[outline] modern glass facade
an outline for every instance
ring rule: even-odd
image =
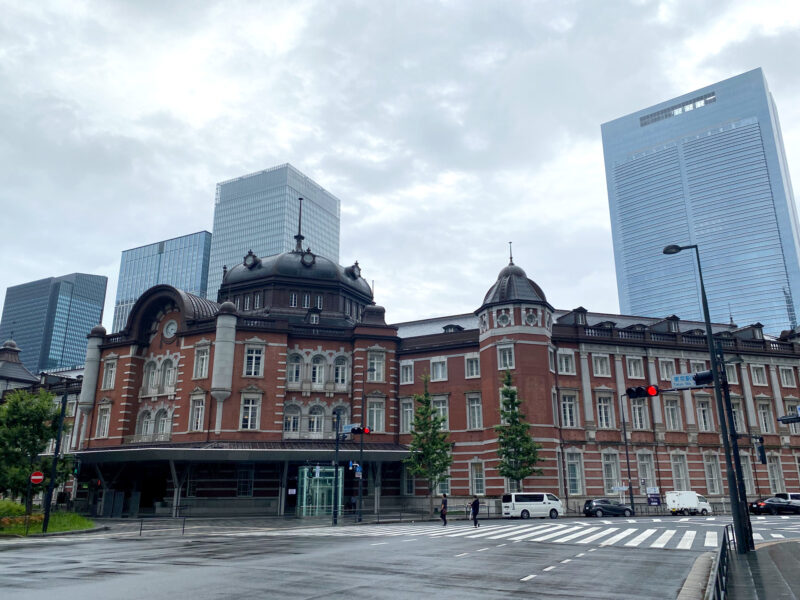
[[[76,273],[55,278],[49,278],[7,288],[0,329],[0,339],[5,340],[13,338],[21,350],[20,359],[27,369],[34,373],[48,370],[72,367],[84,363],[87,344],[87,336],[93,327],[101,323],[107,283],[107,277]]]
[[[660,317],[676,314],[683,319],[702,319],[699,281],[692,250],[663,256],[664,246],[698,244],[712,322],[734,322],[741,326],[762,322],[765,332],[775,334],[796,326],[797,303],[800,299],[800,239],[796,209],[775,105],[760,68],[601,125],[620,307],[622,313]]]
[[[250,249],[258,256],[268,256],[293,250],[295,243],[293,237],[297,232],[299,212],[299,198],[303,197],[302,233],[305,237],[304,245],[311,248],[313,252],[339,263],[340,213],[340,200],[322,188],[288,163],[217,184],[216,192],[213,232],[208,280],[208,298],[215,301],[222,280],[223,266],[230,268],[241,262]]]
[[[168,284],[185,291],[202,297],[206,297],[208,272],[212,235],[207,230],[123,251],[121,261],[113,323],[113,332],[120,331],[125,327],[131,308],[141,295],[149,288],[159,284]]]

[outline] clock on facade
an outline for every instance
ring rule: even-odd
[[[315,255],[310,252],[304,252],[301,258],[302,265],[309,267],[313,265],[315,261]]]
[[[497,322],[502,326],[506,326],[509,324],[510,320],[508,315],[506,314],[500,314],[497,318]]]
[[[169,320],[165,325],[163,330],[163,334],[165,338],[170,338],[174,337],[176,333],[178,328],[178,323],[174,320]]]

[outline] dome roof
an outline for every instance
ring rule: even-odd
[[[19,347],[13,339],[9,339],[3,343],[2,348],[5,349],[20,351]]]
[[[540,287],[527,276],[524,270],[512,262],[501,270],[495,283],[488,291],[481,306],[503,303],[516,302],[534,302],[547,303],[545,295]]]
[[[243,262],[226,271],[223,279],[222,286],[236,285],[276,277],[314,280],[320,282],[340,283],[362,294],[372,297],[372,291],[368,283],[360,275],[360,269],[357,263],[349,267],[343,267],[326,258],[308,251],[296,251],[259,258],[251,250],[244,258]]]

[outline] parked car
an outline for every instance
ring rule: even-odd
[[[704,516],[713,513],[710,504],[705,497],[693,491],[666,491],[666,503],[668,508],[672,514],[695,515],[699,514]]]
[[[800,514],[800,502],[777,497],[770,497],[757,500],[751,503],[749,507],[750,512],[754,514],[770,514],[774,515],[781,514]]]
[[[631,507],[613,499],[607,498],[597,498],[595,499],[587,500],[584,505],[583,511],[586,516],[594,516],[598,517],[609,516],[631,516],[633,513]]]
[[[564,512],[563,504],[558,497],[550,493],[510,493],[502,495],[502,509],[504,517],[519,517],[523,519],[527,519],[531,517],[548,517],[555,519]]]

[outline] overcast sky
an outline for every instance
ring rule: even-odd
[[[796,0],[723,2],[683,1],[363,1],[213,2],[0,0],[0,303],[8,286],[79,271],[109,277],[104,325],[110,330],[121,251],[212,227],[215,183],[288,161],[342,200],[340,263],[359,261],[391,323],[474,311],[508,259],[508,241],[514,241],[514,259],[543,290],[555,308],[618,312],[618,306],[599,124],[757,67],[763,68],[778,107],[792,178],[800,183],[800,9]]]

